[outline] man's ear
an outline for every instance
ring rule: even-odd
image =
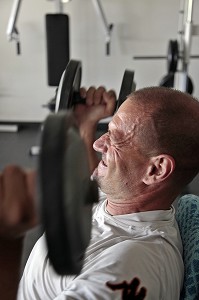
[[[170,176],[173,172],[175,168],[175,162],[174,158],[166,154],[162,154],[151,158],[146,171],[143,181],[146,185],[150,185],[156,183],[158,183],[164,180]]]

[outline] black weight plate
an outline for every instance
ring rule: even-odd
[[[179,54],[178,45],[178,41],[176,40],[170,40],[169,42],[167,58],[167,65],[168,73],[175,73],[177,71],[178,59]]]
[[[74,93],[78,93],[80,88],[82,72],[82,66],[80,61],[72,60],[70,60],[65,70],[62,75],[59,85],[57,93],[56,102],[56,107],[55,111],[57,112],[64,109],[70,109],[73,105],[73,99],[74,101],[73,95]]]
[[[129,94],[135,90],[134,73],[134,72],[129,70],[125,70],[123,77],[121,86],[119,96],[117,101],[116,112],[119,107],[126,99]]]
[[[174,87],[174,73],[169,73],[171,74],[168,74],[162,78],[159,85],[162,86],[172,88]],[[188,76],[186,91],[187,93],[192,94],[193,92],[193,84],[191,78]]]
[[[159,84],[161,86],[167,87],[171,87],[171,89],[174,85],[174,73],[170,73],[170,74],[165,75],[161,80]]]
[[[45,232],[49,258],[54,268],[58,274],[77,274],[81,271],[85,251],[90,239],[92,210],[92,204],[98,201],[98,191],[96,182],[90,181],[90,177],[86,150],[83,142],[81,139],[71,111],[68,111],[50,115],[45,121],[44,126],[41,143],[40,166],[39,164],[40,175],[41,207],[43,223]]]
[[[190,77],[188,75],[187,87],[186,88],[186,92],[192,95],[194,90],[193,82],[192,81]]]

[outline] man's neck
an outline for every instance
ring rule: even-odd
[[[170,197],[172,196],[156,193],[150,193],[142,195],[136,196],[130,199],[126,199],[116,200],[107,197],[107,202],[106,209],[110,215],[120,215],[134,213],[147,211],[162,210],[168,210],[175,199],[175,196]]]

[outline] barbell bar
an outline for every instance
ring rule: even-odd
[[[183,60],[184,58],[184,56],[183,55],[179,53],[178,41],[176,40],[169,40],[168,48],[167,52],[167,56],[160,56],[162,55],[156,56],[157,55],[151,56],[134,56],[133,59],[138,60],[155,60],[167,59],[167,67],[168,73],[175,73],[177,70],[178,61],[179,59]],[[190,58],[194,59],[198,59],[199,57],[199,55],[191,55]]]

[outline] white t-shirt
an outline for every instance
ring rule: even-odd
[[[131,291],[130,287],[133,279],[137,278],[140,283],[137,290],[139,292],[141,287],[146,288],[146,293],[145,300],[178,300],[183,281],[183,273],[182,248],[181,241],[177,225],[174,217],[175,212],[173,207],[169,210],[154,211],[135,213],[124,215],[111,216],[105,210],[106,200],[100,202],[95,206],[93,216],[92,237],[86,252],[85,257],[84,266],[79,276],[60,276],[55,273],[48,258],[45,243],[45,235],[40,238],[33,249],[27,262],[20,285],[17,300],[64,300],[68,299],[89,300],[108,300],[135,299],[131,296],[124,298],[124,293]]]

